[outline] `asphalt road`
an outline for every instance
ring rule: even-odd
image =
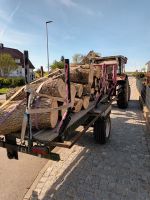
[[[28,190],[37,176],[39,172],[44,166],[47,162],[47,160],[32,156],[20,153],[19,156],[19,160],[10,160],[7,158],[6,151],[5,149],[0,148],[0,200],[22,200],[25,194]]]
[[[111,116],[112,128],[110,139],[106,145],[100,145],[95,143],[93,137],[93,132],[92,128],[87,131],[87,134],[83,135],[81,139],[70,149],[62,149],[60,152],[61,161],[57,162],[52,161],[42,177],[38,180],[38,184],[32,193],[32,197],[25,200],[33,200],[150,200],[150,135],[146,129],[145,122],[142,116],[138,100],[138,93],[136,89],[136,83],[134,78],[130,78],[131,92],[131,99],[127,109],[118,109],[117,104],[113,103]]]

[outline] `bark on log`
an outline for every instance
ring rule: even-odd
[[[91,86],[87,84],[88,85],[83,85],[83,94],[84,96],[92,94],[91,93]]]
[[[67,110],[67,108],[63,108],[61,111],[61,116],[62,118]],[[66,104],[66,102],[64,102],[63,105],[64,107]]]
[[[48,77],[51,78],[53,78],[63,73],[63,70],[57,68],[57,69],[53,71],[50,73],[49,73]]]
[[[72,83],[71,86],[71,103],[73,108],[74,104],[76,92],[76,89],[74,85]]]
[[[94,94],[95,92],[95,88],[91,88],[91,94]]]
[[[83,108],[86,109],[88,108],[90,99],[90,96],[86,96],[82,97],[83,101]]]
[[[72,106],[71,107],[73,108],[75,101],[76,89],[74,85],[75,84],[71,84],[71,104]],[[62,109],[61,111],[61,115],[63,118],[64,113],[68,110],[66,109]],[[63,105],[64,106],[68,103],[64,102]]]
[[[52,112],[36,114],[31,114],[31,121],[32,119],[33,129],[34,127],[39,128],[37,127],[42,128],[54,128],[56,126],[58,119],[58,110],[53,110]],[[56,100],[53,100],[46,98],[41,97],[34,101],[32,108],[37,108],[35,109],[42,108],[57,108],[58,106],[58,104]]]
[[[76,95],[77,97],[81,97],[83,92],[83,86],[84,85],[80,84],[73,83],[74,87],[75,85],[76,91]]]
[[[99,79],[102,75],[102,71],[100,66],[93,66],[94,68],[94,76]]]
[[[0,110],[0,135],[3,135],[11,133],[15,133],[20,130],[21,130],[22,123],[23,119],[23,115],[25,111],[26,105],[25,106],[26,102],[25,100],[23,101],[13,101],[9,102],[9,104],[1,109]]]
[[[48,94],[55,97],[60,97],[64,98],[66,97],[66,93],[65,84],[63,80],[59,78],[59,79],[52,80],[50,79],[45,82],[42,88],[40,93],[44,94]]]
[[[77,112],[81,111],[83,103],[83,100],[81,99],[75,98],[74,109],[73,107],[73,112]]]
[[[93,82],[94,72],[92,68],[86,69],[80,68],[76,68],[78,69],[71,70],[70,73],[70,78],[71,82],[85,84],[92,84]]]

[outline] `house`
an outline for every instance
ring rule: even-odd
[[[89,51],[89,53],[85,56],[83,58],[80,64],[87,64],[91,63],[94,59],[102,57],[101,56],[101,55],[97,53],[92,50],[93,51]]]
[[[150,61],[149,61],[145,64],[146,68],[146,72],[150,72]]]
[[[1,42],[0,44],[0,54],[4,53],[9,54],[13,57],[11,58],[14,58],[15,61],[18,66],[19,67],[15,70],[11,72],[10,72],[8,76],[11,77],[23,77],[25,76],[24,61],[24,54],[20,51],[17,49],[5,47],[4,46]],[[29,68],[30,76],[30,80],[33,80],[34,74],[33,70],[35,69],[35,68],[29,59]]]

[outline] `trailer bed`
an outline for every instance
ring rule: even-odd
[[[92,115],[95,120],[99,117],[109,109],[109,111],[111,110],[110,105],[111,107],[111,102],[104,104],[106,103],[99,103],[96,109],[95,106],[95,100],[94,102],[90,102],[89,108],[85,110],[80,111],[79,113],[72,113],[70,122],[69,123],[66,128],[66,133],[70,133],[80,126],[81,125]],[[45,129],[41,130],[33,135],[33,140],[36,141],[43,143],[49,143],[54,140],[59,136],[58,133],[58,125],[56,128],[52,129]]]

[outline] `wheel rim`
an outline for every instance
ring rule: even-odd
[[[110,133],[110,121],[111,120],[107,119],[106,124],[106,138],[108,138]]]

